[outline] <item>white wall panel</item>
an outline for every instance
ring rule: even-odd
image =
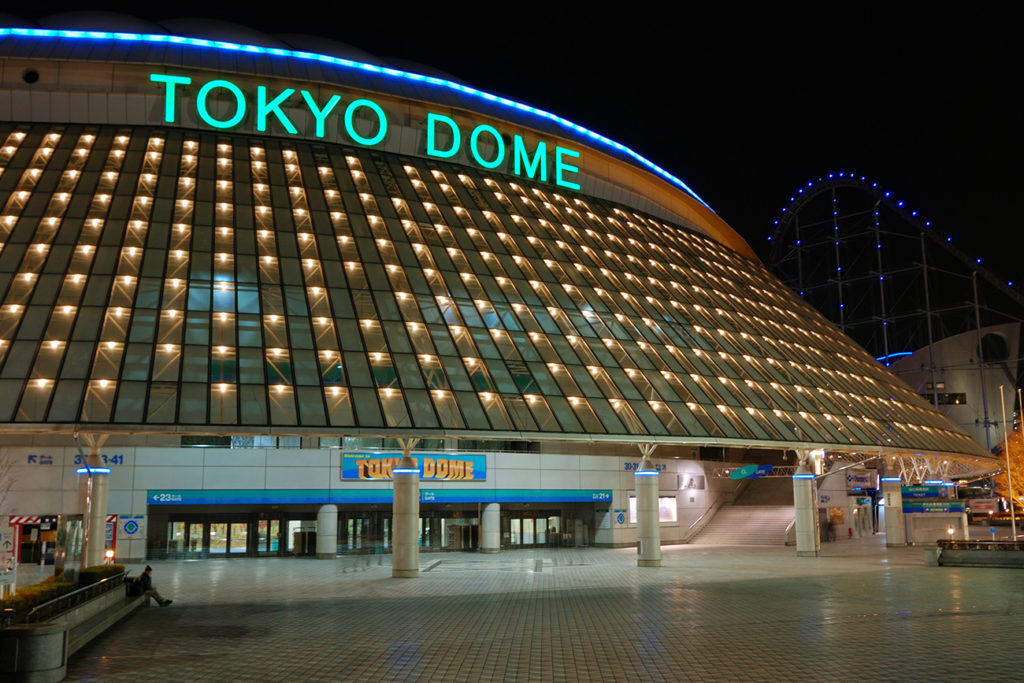
[[[267,460],[267,449],[203,449],[204,457],[204,466],[209,467],[265,467]]]
[[[332,460],[331,451],[326,449],[306,449],[302,450],[266,450],[266,463],[268,467],[329,467]]]
[[[266,477],[265,468],[223,467],[206,467],[203,471],[203,484],[201,488],[210,489],[265,489]]]
[[[549,489],[575,489],[580,487],[580,472],[576,470],[543,470],[540,474],[540,479],[542,488]]]
[[[495,478],[495,487],[500,489],[509,488],[517,489],[522,488],[541,488],[541,479],[540,472],[536,470],[506,469],[497,470]]]
[[[135,485],[136,490],[157,489],[203,489],[203,470],[199,467],[182,467],[136,467]]]
[[[161,448],[157,449],[139,448],[135,454],[135,460],[136,466],[167,466],[172,465],[176,467],[183,466],[203,466],[203,449],[191,448]]]
[[[289,467],[267,467],[265,476],[266,488],[275,489],[307,488],[322,489],[328,489],[331,482],[331,473],[329,467],[311,467],[307,468]]]

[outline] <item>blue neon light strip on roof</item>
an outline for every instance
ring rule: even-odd
[[[896,352],[878,357],[874,360],[881,362],[889,359],[911,355],[914,353],[912,352]]]
[[[120,32],[21,28],[0,28],[0,38],[8,35],[38,38],[67,38],[89,40],[106,40],[157,43],[168,43],[192,47],[210,48],[321,62],[430,85],[455,91],[557,123],[561,126],[625,155],[669,182],[684,190],[707,208],[712,208],[680,179],[628,147],[567,119],[541,109],[449,80],[327,55],[286,49],[255,46],[224,41],[160,34],[140,34]]]

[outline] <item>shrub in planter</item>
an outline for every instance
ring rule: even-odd
[[[4,598],[0,603],[0,610],[14,609],[20,619],[30,610],[35,607],[76,589],[78,585],[68,582],[48,581],[18,588],[14,596]]]
[[[112,564],[110,565],[101,565],[90,567],[80,570],[78,577],[78,587],[84,587],[96,583],[102,580],[121,573],[125,571],[125,566],[118,564]]]

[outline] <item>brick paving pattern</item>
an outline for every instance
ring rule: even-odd
[[[1024,656],[1018,629],[1024,609],[1024,574],[1018,570],[925,567],[921,548],[884,549],[880,538],[826,544],[822,558],[796,558],[793,548],[684,546],[665,547],[662,569],[637,569],[634,549],[510,551],[491,556],[458,553],[421,555],[421,579],[392,580],[388,557],[366,560],[248,559],[153,563],[155,586],[176,602],[169,608],[145,607],[78,653],[69,664],[69,681],[625,681],[1022,680]]]

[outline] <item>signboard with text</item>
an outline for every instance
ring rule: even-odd
[[[422,481],[486,481],[486,456],[482,454],[420,454],[414,459]],[[341,480],[390,480],[392,476],[392,468],[397,465],[401,457],[400,453],[342,453]]]
[[[16,552],[15,547],[15,529],[9,524],[10,516],[0,516],[0,571],[13,566]]]
[[[403,122],[416,128],[418,141],[416,153],[440,159],[456,158],[482,169],[493,169],[572,190],[581,190],[578,178],[581,153],[552,139],[533,139],[477,121],[456,119],[446,113],[428,111],[409,117],[408,112],[388,112],[388,102],[376,97],[370,98],[343,91],[331,92],[325,88],[303,89],[301,84],[250,83],[234,77],[208,77],[181,73],[150,73],[151,88],[162,98],[161,112],[164,123],[198,122],[218,130],[238,130],[340,140],[348,144],[375,147],[389,143],[395,129]],[[397,138],[409,137],[398,133]]]
[[[905,485],[901,487],[903,499],[912,498],[939,498],[944,497],[943,492],[943,487],[939,485]]]
[[[965,512],[965,506],[963,500],[942,500],[938,501],[930,500],[912,500],[903,500],[903,513],[961,513]]]
[[[873,470],[859,469],[855,469],[847,471],[847,492],[857,492],[877,488],[877,475]]]
[[[348,488],[344,489],[307,489],[211,490],[148,490],[147,503],[151,506],[178,505],[265,505],[300,504],[390,504],[394,498],[391,488]],[[613,491],[605,489],[494,489],[457,487],[442,489],[420,489],[421,503],[534,503],[577,502],[610,503]]]

